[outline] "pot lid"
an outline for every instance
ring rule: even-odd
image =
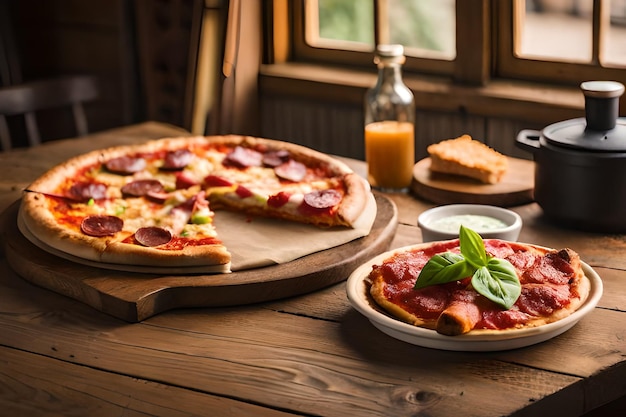
[[[585,96],[585,118],[573,119],[551,125],[543,129],[543,135],[547,142],[560,146],[591,151],[604,152],[626,152],[626,118],[618,118],[619,108],[619,97],[623,94],[625,89],[623,84],[611,81],[589,81],[581,84],[581,88]]]

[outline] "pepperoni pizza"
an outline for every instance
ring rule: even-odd
[[[368,184],[340,161],[311,149],[290,143],[258,138],[231,135],[227,136],[171,138],[95,151],[71,159],[57,166],[32,183],[23,195],[19,218],[23,231],[54,250],[83,259],[102,263],[175,267],[214,266],[216,271],[228,272],[231,255],[220,239],[213,221],[215,209],[229,209],[255,216],[264,216],[311,224],[324,228],[351,227],[363,212],[371,195]]]
[[[374,266],[368,278],[371,296],[377,304],[393,316],[413,325],[436,330],[440,334],[452,336],[468,333],[482,333],[501,332],[506,330],[535,327],[565,318],[578,309],[585,302],[590,290],[590,281],[584,274],[579,256],[570,249],[553,250],[529,244],[509,242],[487,238],[484,242],[489,256],[507,260],[513,266],[521,284],[521,294],[510,309],[505,309],[475,291],[472,287],[470,277],[451,282],[414,289],[418,275],[431,257],[445,252],[460,253],[459,240],[429,243],[415,246],[395,254],[378,265]]]

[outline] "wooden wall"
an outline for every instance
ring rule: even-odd
[[[26,81],[79,73],[93,74],[99,78],[102,94],[100,99],[85,107],[91,130],[100,130],[133,122],[140,118],[138,102],[137,76],[132,23],[132,2],[125,0],[9,0],[17,54],[14,59],[18,60],[22,81]],[[72,134],[60,120],[55,113],[39,118],[44,140],[54,139]]]
[[[361,106],[326,101],[304,100],[286,96],[271,96],[263,95],[261,99],[261,131],[264,136],[298,143],[328,153],[360,159],[364,159],[364,144],[363,129],[364,123],[363,110]],[[521,129],[541,129],[537,124],[531,125],[526,121],[489,117],[474,116],[457,113],[418,110],[416,114],[416,161],[427,156],[426,147],[430,144],[467,134],[486,143],[497,150],[507,155],[531,159],[531,154],[515,146],[515,138]]]
[[[100,77],[103,95],[98,101],[87,108],[91,129],[96,131],[146,120],[156,120],[189,128],[189,82],[193,82],[194,55],[197,41],[198,7],[204,0],[1,0],[10,2],[14,19],[21,67],[24,80],[28,80],[71,73],[91,73]],[[263,88],[260,84],[258,114],[249,115],[260,119],[257,135],[299,143],[329,153],[358,158],[364,158],[362,106],[355,100],[323,99],[313,100],[278,94]],[[467,133],[509,155],[524,157],[530,156],[514,145],[516,133],[523,128],[540,128],[518,120],[475,116],[454,112],[431,111],[423,104],[417,114],[416,132],[417,140],[416,159],[425,157],[427,144]],[[43,126],[48,135],[44,140],[72,135],[57,131],[59,118],[54,117],[49,127]]]
[[[194,74],[188,70],[194,66],[196,38],[203,0],[0,0],[7,3],[12,22],[16,52],[12,58],[17,64],[22,82],[79,73],[95,74],[99,79],[102,96],[86,107],[90,130],[97,131],[147,120],[156,120],[188,128],[189,96],[189,80]],[[39,115],[42,139],[46,141],[74,135],[69,117],[59,111]]]

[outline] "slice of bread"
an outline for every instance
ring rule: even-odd
[[[430,171],[463,176],[472,178],[488,184],[494,184],[500,182],[508,168],[508,161],[507,157],[491,148],[480,141],[474,140],[468,135],[464,135],[454,139],[450,139],[428,146],[427,150],[431,159]]]

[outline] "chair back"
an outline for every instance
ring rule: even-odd
[[[28,145],[33,146],[41,144],[41,137],[36,117],[37,111],[66,107],[71,108],[77,136],[86,135],[89,131],[83,104],[98,99],[100,92],[96,77],[79,75],[60,78],[43,80],[4,87],[0,88],[0,145],[4,151],[11,149],[13,145],[6,116],[24,116]]]

